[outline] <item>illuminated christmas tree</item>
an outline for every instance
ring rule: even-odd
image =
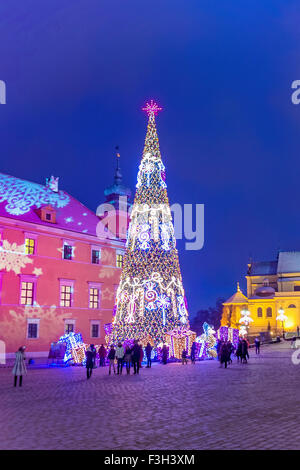
[[[148,126],[142,158],[138,173],[136,191],[127,238],[126,251],[123,260],[123,268],[116,297],[115,314],[113,323],[112,340],[115,342],[119,340],[137,339],[145,345],[148,341],[155,346],[164,341],[166,333],[177,328],[189,330],[189,325],[187,307],[182,281],[170,208],[167,193],[167,186],[165,182],[165,168],[161,158],[155,120],[155,116],[161,109],[152,101],[143,108],[148,114]]]

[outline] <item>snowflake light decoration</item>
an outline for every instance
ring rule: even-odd
[[[47,187],[42,186],[38,184],[22,180],[9,176],[0,174],[0,203],[6,201],[5,209],[9,214],[16,215],[22,215],[30,211],[33,206],[39,208],[43,205],[51,204],[54,207],[61,208],[66,206],[70,200],[69,196],[62,191],[54,192]]]
[[[3,240],[3,244],[0,247],[0,270],[12,271],[16,274],[20,274],[22,268],[23,268],[28,264],[33,262],[33,259],[27,256],[26,256],[25,252],[24,245],[17,245],[15,242],[11,244],[8,240]]]

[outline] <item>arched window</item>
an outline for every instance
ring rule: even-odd
[[[293,304],[291,304],[287,307],[290,308],[295,308],[297,307]]]
[[[260,306],[257,310],[257,317],[262,317],[263,315],[262,309]]]
[[[270,307],[268,307],[266,311],[266,316],[268,317],[272,317],[272,308]]]

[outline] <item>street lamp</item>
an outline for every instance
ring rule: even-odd
[[[246,334],[248,334],[248,329],[250,322],[253,322],[253,319],[251,318],[249,310],[245,309],[241,310],[241,315],[242,315],[239,321],[240,325],[241,323],[242,325],[240,328],[240,333],[243,337]]]
[[[289,318],[284,314],[284,310],[281,306],[278,311],[278,317],[277,315],[276,320],[278,320],[282,322],[282,334],[284,337],[284,322]]]

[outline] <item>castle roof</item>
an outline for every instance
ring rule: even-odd
[[[224,304],[244,304],[248,300],[246,296],[244,295],[240,289],[239,284],[238,282],[237,284],[237,289],[236,293],[229,298]]]
[[[0,216],[51,227],[55,227],[74,232],[96,236],[96,229],[99,219],[93,212],[76,199],[63,190],[53,191],[49,186],[43,185],[0,173]],[[38,214],[38,209],[50,205],[56,212],[56,224],[42,220]]]
[[[272,261],[254,262],[249,265],[248,271],[248,275],[253,276],[260,276],[275,275],[283,273],[291,273],[300,272],[300,251],[282,251],[278,253],[278,257],[276,261]]]
[[[248,274],[252,276],[259,275],[257,276],[264,275],[276,275],[277,273],[277,261],[268,261],[264,262],[255,262],[251,263],[249,267]]]
[[[280,252],[279,251],[277,272],[280,273],[291,273],[300,272],[300,252],[298,251],[291,251],[289,252]]]

